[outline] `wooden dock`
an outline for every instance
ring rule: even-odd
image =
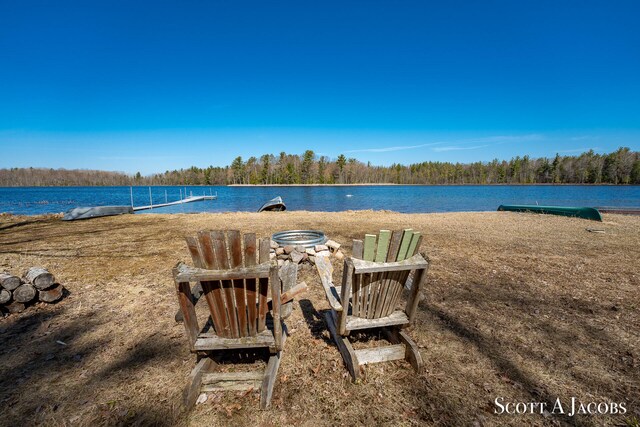
[[[150,210],[156,208],[178,205],[186,203],[202,201],[211,200],[217,200],[217,195],[204,195],[202,196],[194,196],[188,197],[184,199],[172,202],[157,204],[149,205],[145,206],[133,207],[133,211]]]

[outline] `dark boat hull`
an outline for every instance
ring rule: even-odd
[[[96,207],[80,207],[69,210],[64,215],[62,219],[66,221],[85,219],[98,217],[118,215],[123,214],[133,214],[134,212],[132,207],[128,206],[100,206]]]
[[[270,211],[285,211],[286,207],[281,197],[279,196],[275,198],[268,201],[264,204],[262,206],[257,212]]]
[[[571,207],[549,206],[527,205],[500,205],[497,211],[527,212],[558,215],[572,217],[576,217],[599,221],[603,221],[600,213],[597,209],[588,207]]]

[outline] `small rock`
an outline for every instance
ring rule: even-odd
[[[344,255],[341,250],[337,250],[334,254],[334,255],[337,259],[342,260],[344,257]]]
[[[280,260],[287,260],[289,259],[289,255],[285,254],[280,254],[282,255],[277,255],[277,259]]]
[[[291,261],[297,264],[298,263],[303,259],[303,254],[295,250],[290,254],[291,258]]]
[[[289,254],[295,250],[295,247],[292,245],[286,245],[288,246],[284,246],[284,252],[287,254]]]
[[[277,249],[279,246],[279,244],[272,240],[270,242],[270,248],[273,249]]]
[[[208,399],[208,397],[206,393],[201,393],[198,397],[196,403],[196,405],[205,403]]]
[[[341,245],[338,243],[332,240],[328,240],[325,244],[326,246],[330,248],[334,251],[337,251],[340,247]]]
[[[296,247],[295,245],[295,250],[297,250],[299,252],[304,253],[306,249],[305,247],[301,245],[297,245]]]
[[[269,255],[269,259],[272,260],[276,258],[276,253],[270,253]]]
[[[315,255],[316,253],[316,251],[312,248],[307,248],[305,251],[306,254],[311,255]]]
[[[285,253],[284,248],[277,248],[275,251],[275,252],[277,255],[281,255]]]
[[[328,246],[324,245],[315,245],[315,250],[316,252],[327,251],[329,250]]]
[[[309,256],[307,259],[311,265],[315,265],[315,256]]]
[[[284,264],[284,260],[280,259],[277,260],[278,266],[278,267],[282,267]]]

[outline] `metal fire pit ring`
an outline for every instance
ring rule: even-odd
[[[316,245],[324,244],[327,240],[327,239],[323,232],[318,230],[289,230],[272,234],[272,240],[279,244],[281,246],[293,245],[294,246],[300,245],[306,248],[312,247]]]

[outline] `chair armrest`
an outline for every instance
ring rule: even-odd
[[[369,273],[374,273],[390,271],[402,271],[428,268],[428,262],[419,254],[417,254],[412,257],[403,261],[379,263],[370,261],[366,261],[355,258],[350,258],[349,261],[352,262],[356,274]]]
[[[256,278],[269,278],[270,263],[265,263],[250,267],[243,267],[234,269],[220,270],[211,270],[191,267],[181,263],[173,269],[175,282],[196,282],[222,280],[249,279]]]
[[[325,256],[316,256],[316,267],[320,276],[322,284],[326,294],[327,299],[332,309],[339,313],[344,308],[340,302],[340,297],[332,281],[332,275],[333,269],[330,260]]]

